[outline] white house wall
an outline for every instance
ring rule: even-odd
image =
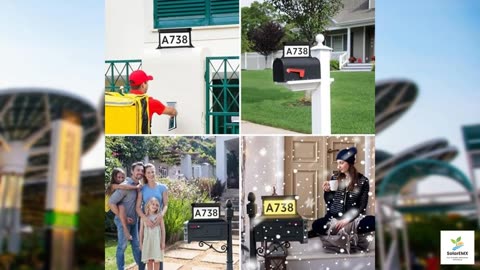
[[[144,26],[143,12],[144,8],[144,1],[118,0],[106,0],[105,5],[105,18],[106,22],[105,37],[105,44],[106,48],[105,52],[106,60],[120,60],[141,59],[143,54],[144,32],[142,30]]]
[[[229,136],[216,136],[216,176],[222,183],[226,183],[227,177],[226,159],[227,159],[225,144],[225,141],[232,138]]]
[[[169,117],[155,115],[152,119],[152,134],[200,134],[205,133],[205,114],[206,110],[205,99],[205,58],[208,54],[207,49],[195,48],[180,48],[178,49],[150,50],[142,57],[142,65],[144,70],[149,74],[153,75],[154,80],[149,82],[149,87],[148,94],[163,102],[166,106],[168,102],[176,102],[176,108],[178,112],[177,121],[177,128],[170,132],[168,130]]]

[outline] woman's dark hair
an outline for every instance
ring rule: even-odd
[[[126,175],[123,169],[119,168],[115,168],[112,170],[111,177],[110,181],[106,189],[105,194],[109,196],[113,193],[112,184],[117,184],[116,179],[118,174],[121,173],[125,175]]]
[[[352,191],[354,188],[357,183],[358,185],[359,178],[359,174],[357,170],[353,164],[349,164],[349,168],[348,171],[351,178],[351,180],[348,187],[347,188],[348,191]],[[338,178],[336,179],[341,180],[346,178],[346,175],[343,173],[339,173]]]

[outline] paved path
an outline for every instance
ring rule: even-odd
[[[257,124],[245,121],[241,121],[241,131],[242,135],[257,134],[297,134],[301,135],[303,133],[300,133],[288,130]]]
[[[201,247],[199,246],[198,242],[193,242],[189,244],[182,241],[180,241],[168,248],[164,256],[165,260],[163,270],[209,270],[226,269],[226,253],[218,253],[211,249],[205,246]],[[234,236],[232,241],[233,243],[233,269],[238,270],[240,265],[239,258],[239,250],[240,252],[238,236]],[[226,244],[226,241],[212,241],[210,242],[218,251],[222,245]],[[135,263],[126,268],[129,270],[139,270]]]

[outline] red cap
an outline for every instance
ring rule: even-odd
[[[153,80],[153,76],[149,75],[148,75],[142,70],[135,70],[137,71],[133,71],[130,75],[129,80],[131,86],[137,86],[150,80]]]

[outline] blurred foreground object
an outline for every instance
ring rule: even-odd
[[[16,254],[20,251],[21,241],[20,234],[22,230],[20,217],[22,206],[23,185],[45,180],[49,175],[47,206],[48,210],[45,219],[47,227],[47,262],[60,260],[64,263],[72,260],[73,252],[73,236],[77,221],[79,190],[80,156],[92,147],[101,134],[101,128],[95,108],[81,98],[56,90],[41,88],[9,88],[0,90],[0,255],[4,252],[2,248],[4,239],[8,239],[7,252]],[[58,266],[50,265],[51,269],[67,269],[72,267]],[[50,241],[55,241],[55,249],[50,249]]]

